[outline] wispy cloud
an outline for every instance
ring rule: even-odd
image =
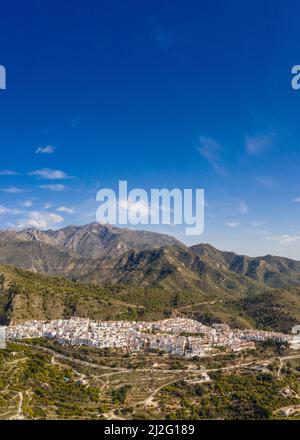
[[[147,218],[147,217],[151,211],[149,204],[142,200],[137,201],[125,200],[120,199],[118,202],[118,209],[121,211],[127,211],[128,215],[139,215],[143,218]]]
[[[231,222],[227,222],[226,225],[227,226],[231,228],[235,228],[239,226],[240,224],[239,222],[235,221]]]
[[[269,176],[257,176],[256,179],[257,182],[264,186],[268,188],[274,188],[276,185],[276,183],[273,177]]]
[[[30,176],[35,176],[43,179],[50,180],[58,180],[69,179],[70,177],[63,171],[59,170],[45,169],[47,168],[44,169],[36,170],[29,173]]]
[[[0,173],[0,175],[7,176],[15,176],[20,174],[12,170],[1,170]]]
[[[300,203],[300,197],[297,197],[292,200],[294,203]]]
[[[72,208],[70,208],[65,206],[61,206],[57,208],[56,211],[59,212],[63,212],[69,214],[74,214],[75,212],[76,211]]]
[[[29,200],[26,200],[24,201],[20,204],[26,208],[32,207],[33,205],[33,201]]]
[[[12,208],[5,207],[7,206],[0,205],[0,216],[13,215],[17,215],[21,213],[22,212],[18,209]]]
[[[53,154],[55,151],[55,147],[52,145],[48,145],[46,146],[37,148],[35,152],[37,154]]]
[[[295,235],[284,234],[275,236],[267,237],[266,236],[266,240],[269,240],[276,241],[280,244],[284,246],[294,244],[299,242],[300,240],[300,235]]]
[[[49,202],[45,204],[43,208],[44,209],[46,210],[52,208],[53,206],[53,204]]]
[[[5,215],[9,213],[10,211],[10,209],[2,205],[0,205],[0,215]]]
[[[238,203],[237,210],[240,214],[244,214],[243,215],[248,213],[249,211],[248,205],[243,201],[241,201]]]
[[[48,184],[46,185],[40,185],[39,188],[42,189],[47,190],[54,191],[58,192],[63,191],[66,189],[65,185],[61,184]]]
[[[36,211],[30,211],[25,218],[21,219],[17,222],[17,228],[22,229],[26,228],[30,228],[45,229],[50,228],[64,221],[63,217],[57,214],[53,213],[48,213]]]
[[[271,149],[273,146],[275,138],[274,135],[269,135],[259,134],[261,135],[251,136],[246,136],[245,143],[245,147],[247,152],[252,155],[257,155],[265,152]]]
[[[218,142],[211,138],[202,136],[199,140],[199,144],[200,144],[197,148],[198,152],[200,153],[202,157],[209,161],[215,172],[224,177],[228,174],[225,169],[221,163],[221,154],[223,147]]]
[[[253,221],[250,223],[251,227],[257,228],[258,227],[264,226],[267,222],[268,223],[269,220],[264,220],[266,221]]]
[[[2,191],[7,193],[14,194],[20,194],[25,192],[27,191],[23,188],[16,187],[14,186],[10,186],[10,187],[2,189]]]
[[[150,203],[146,200],[141,199],[139,200],[135,200],[128,198],[130,199],[118,199],[116,204],[113,202],[109,203],[110,211],[116,214],[122,215],[131,216],[135,218],[138,217],[142,220],[147,221],[149,216],[153,216],[157,217],[161,216],[165,216],[170,219],[172,225],[172,218],[174,215],[174,209],[170,208],[168,204],[164,204]],[[92,212],[91,216],[93,217],[96,215]],[[81,214],[81,216],[86,216],[85,214]]]

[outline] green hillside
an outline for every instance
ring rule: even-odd
[[[136,319],[140,320],[159,319],[171,316],[187,316],[198,319],[206,323],[219,322],[226,322],[233,326],[244,327],[251,327],[289,331],[291,327],[300,321],[300,288],[274,289],[257,285],[252,281],[239,288],[239,283],[231,288],[211,284],[204,278],[203,284],[198,287],[194,284],[187,288],[181,290],[173,289],[176,280],[177,273],[171,278],[172,282],[166,282],[164,277],[160,287],[140,287],[135,283],[119,284],[112,286],[107,285],[103,287],[75,282],[60,278],[56,278],[29,272],[7,266],[0,266],[0,324],[13,323],[32,319],[47,320],[75,316],[88,317],[95,319]]]

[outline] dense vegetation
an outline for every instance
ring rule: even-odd
[[[33,354],[29,348],[20,347],[18,344],[11,344],[9,350],[0,350],[0,370],[1,374],[0,387],[0,412],[6,416],[15,412],[17,403],[21,392],[22,398],[22,415],[26,418],[44,418],[47,416],[60,418],[79,417],[82,413],[82,405],[85,406],[87,416],[89,413],[89,407],[93,408],[98,405],[100,393],[97,387],[87,387],[81,383],[79,378],[70,367],[57,365],[51,363],[51,357],[46,354]]]
[[[132,284],[124,284],[100,286],[84,284],[56,277],[51,277],[22,270],[7,266],[0,266],[0,324],[36,319],[45,320],[60,318],[68,318],[72,316],[89,317],[93,319],[144,320],[165,318],[175,314],[180,317],[184,315],[200,320],[204,323],[209,324],[213,322],[226,322],[235,327],[251,327],[269,330],[273,329],[289,332],[292,326],[300,321],[300,290],[296,288],[286,289],[278,289],[266,288],[261,292],[256,292],[251,288],[241,296],[241,292],[233,291],[226,296],[218,294],[216,290],[189,289],[178,291],[161,287],[145,287]]]
[[[287,360],[280,365],[277,357],[285,353],[286,348],[270,344],[259,346],[256,353],[242,353],[195,360],[167,357],[156,354],[141,355],[130,357],[121,352],[101,351],[87,346],[81,350],[73,346],[62,347],[52,341],[34,340],[21,343],[10,343],[6,350],[0,350],[0,418],[50,419],[109,418],[113,415],[127,419],[262,419],[299,418],[300,408],[300,359]],[[201,368],[208,369],[210,382],[201,382]],[[221,369],[236,364],[236,371]],[[251,361],[248,367],[239,367],[239,362],[243,363]],[[285,415],[286,408],[291,408],[291,414]],[[268,360],[267,367],[263,367],[264,359]],[[192,365],[194,372],[189,371]],[[154,398],[149,401],[149,395]]]
[[[211,385],[204,385],[192,386],[183,382],[168,386],[164,390],[164,395],[167,395],[169,400],[170,395],[174,396],[174,401],[180,399],[181,403],[180,408],[173,413],[168,414],[170,418],[179,419],[269,419],[273,417],[273,413],[276,409],[290,405],[297,405],[300,400],[294,397],[287,398],[280,392],[284,387],[291,386],[298,389],[299,385],[296,376],[291,376],[278,381],[270,372],[265,374],[233,375],[234,374],[220,375]]]

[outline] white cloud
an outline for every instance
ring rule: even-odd
[[[270,234],[270,231],[269,231],[265,229],[259,229],[255,228],[254,230],[253,228],[251,232],[261,236],[265,236]]]
[[[272,148],[274,141],[274,136],[272,135],[265,135],[259,134],[261,135],[253,136],[247,136],[245,140],[245,147],[247,152],[252,155],[256,155],[264,152],[267,151]]]
[[[220,157],[222,149],[223,149],[221,145],[213,139],[206,137],[201,136],[199,141],[200,145],[197,149],[201,156],[208,160],[216,173],[224,177],[228,174],[225,169],[221,164],[221,159]]]
[[[16,172],[11,170],[1,170],[0,173],[0,175],[7,176],[11,176],[18,175],[20,174]]]
[[[256,178],[257,182],[258,182],[262,185],[268,188],[272,188],[276,186],[276,183],[274,179],[270,176],[257,176]]]
[[[268,240],[270,240],[278,242],[282,245],[291,245],[299,242],[300,240],[300,235],[296,235],[282,234],[283,235],[275,236],[270,236],[265,238]]]
[[[64,221],[63,217],[54,213],[46,213],[37,211],[33,211],[29,213],[25,219],[20,219],[17,223],[17,228],[23,229],[25,228],[29,228],[46,229],[51,227]]]
[[[119,209],[126,210],[127,210],[129,214],[133,214],[134,215],[138,214],[142,217],[147,217],[150,211],[150,207],[149,206],[145,201],[141,200],[140,200],[136,202],[128,200],[119,200]]]
[[[51,145],[49,145],[44,147],[40,147],[34,152],[37,154],[53,154],[55,151],[55,147]]]
[[[264,220],[266,221],[252,221],[250,224],[251,226],[255,228],[260,227],[266,224],[266,222],[267,224],[269,220]]]
[[[61,184],[49,184],[45,185],[43,185],[39,186],[40,189],[51,190],[49,191],[54,191],[58,192],[63,191],[66,189],[65,185]]]
[[[235,228],[239,226],[239,222],[228,222],[227,221],[226,226],[233,228]]]
[[[172,224],[172,215],[174,215],[174,210],[168,206],[162,203],[157,204],[152,202],[150,204],[147,199],[140,199],[136,200],[128,198],[116,200],[116,204],[114,201],[108,202],[109,211],[117,216],[120,215],[124,215],[127,219],[127,216],[134,218],[138,218],[142,221],[148,221],[150,216],[154,216],[165,215],[167,219],[169,217]],[[88,217],[95,217],[95,213],[88,214]],[[86,214],[81,214],[82,217],[86,217]]]
[[[240,214],[247,214],[249,211],[249,209],[247,205],[244,201],[240,201],[238,205],[237,210]]]
[[[10,211],[10,209],[2,205],[0,205],[0,215],[7,215]]]
[[[129,199],[128,202],[125,198],[124,200],[120,199],[118,202],[118,209],[123,210],[128,212],[128,215],[132,215],[134,216],[138,215],[142,218],[146,218],[151,214],[155,215],[159,215],[160,212],[168,213],[170,216],[175,211],[168,206],[164,206],[163,204],[148,203],[144,200],[140,200],[136,201]]]
[[[45,210],[52,208],[53,204],[52,206],[52,203],[49,202],[45,204],[43,208],[43,209],[47,209]]]
[[[293,202],[296,203],[300,203],[300,197],[297,197],[293,199]]]
[[[6,207],[2,205],[0,205],[0,216],[11,215],[16,215],[21,213],[21,211],[17,209],[11,208]]]
[[[34,176],[36,176],[43,179],[50,180],[57,180],[66,179],[70,178],[66,173],[60,170],[44,169],[39,169],[41,170],[36,170],[32,172],[29,173],[29,175]]]
[[[30,200],[26,200],[22,202],[21,205],[27,208],[31,207],[33,206],[33,202]]]
[[[14,187],[16,186],[13,186],[6,188],[1,191],[3,191],[7,193],[13,194],[17,194],[24,193],[26,190],[22,188]]]
[[[70,208],[63,206],[60,207],[55,210],[58,212],[63,212],[69,214],[74,214],[75,212],[76,211],[72,208]]]

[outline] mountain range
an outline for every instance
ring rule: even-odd
[[[69,280],[68,289],[85,291],[82,286],[90,286],[88,291],[101,291],[101,307],[103,308],[103,289],[107,289],[104,298],[127,304],[129,312],[135,314],[138,306],[139,313],[145,317],[163,313],[184,313],[206,321],[215,320],[224,321],[243,326],[255,326],[287,330],[300,319],[300,262],[285,258],[268,255],[254,258],[221,251],[207,244],[200,244],[189,248],[171,236],[143,231],[134,231],[96,223],[83,226],[71,226],[55,231],[41,231],[34,229],[0,232],[0,273],[4,277],[3,286],[9,271],[11,280],[13,272],[6,266],[12,266],[29,272],[18,271],[18,283],[22,284],[19,277],[38,277],[40,286],[44,275],[48,287],[53,277],[62,277]],[[25,319],[29,316],[35,317],[35,305],[27,303],[25,317],[15,313],[12,297],[5,302],[2,295],[3,319]],[[50,316],[49,297],[42,300],[47,303],[48,316],[41,313],[42,307],[36,315],[40,317]],[[93,316],[103,316],[96,311],[97,301],[93,306]],[[81,304],[80,313],[86,315],[87,309]],[[36,288],[33,304],[41,293]],[[59,307],[60,315],[65,315],[65,308]],[[78,314],[79,310],[73,307],[73,312]],[[55,309],[55,298],[51,298]]]

